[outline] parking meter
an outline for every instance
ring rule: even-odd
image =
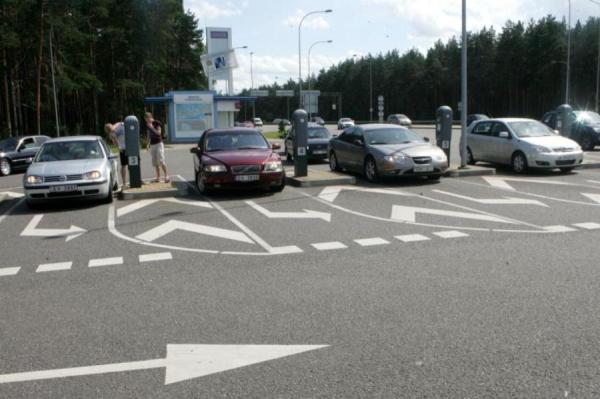
[[[295,135],[294,142],[294,173],[296,177],[302,177],[307,176],[307,158],[308,136],[308,115],[306,111],[302,109],[297,109],[292,115],[292,121]]]
[[[557,115],[557,121],[556,125],[557,129],[561,135],[567,137],[571,137],[571,133],[573,121],[573,110],[571,106],[567,104],[563,104],[557,108],[556,117]]]
[[[452,132],[453,110],[448,106],[442,106],[437,109],[436,114],[436,143],[446,154],[449,160],[450,159],[450,155]]]
[[[128,158],[128,167],[130,183],[130,187],[135,188],[141,187],[141,174],[139,161],[140,157],[140,129],[138,120],[136,116],[131,115],[126,117],[124,122],[125,134],[126,154]]]

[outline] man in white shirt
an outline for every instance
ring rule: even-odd
[[[127,174],[128,158],[126,153],[125,138],[125,131],[123,122],[118,122],[114,124],[107,123],[104,127],[106,133],[109,137],[114,145],[118,147],[119,149],[121,168],[121,174],[123,185],[124,187],[128,186],[127,181]]]

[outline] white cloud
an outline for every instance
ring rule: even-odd
[[[241,10],[239,6],[235,6],[231,1],[221,1],[217,4],[207,0],[186,0],[186,8],[192,11],[196,16],[202,20],[210,20],[224,17],[228,17],[241,15]]]
[[[326,19],[321,15],[312,15],[304,19],[302,26],[303,28],[320,29],[328,29],[330,26]],[[297,10],[295,15],[287,17],[282,23],[284,26],[297,28],[302,18],[306,13],[302,10]]]

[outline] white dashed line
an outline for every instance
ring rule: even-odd
[[[9,267],[5,268],[0,268],[0,277],[3,276],[13,276],[17,274],[20,271],[21,267]]]
[[[140,263],[147,262],[151,262],[167,260],[171,260],[173,255],[169,252],[164,252],[162,253],[145,254],[139,255],[139,261]]]
[[[39,265],[37,269],[36,268],[36,273],[45,272],[57,271],[66,270],[70,270],[73,262],[62,262],[58,263],[54,263],[44,264]]]
[[[412,234],[410,235],[405,235],[395,236],[395,238],[403,242],[413,242],[430,240],[430,238],[420,234]]]
[[[596,223],[579,223],[577,224],[573,224],[573,226],[583,229],[589,230],[593,230],[600,229],[600,224]]]
[[[448,239],[453,238],[457,238],[468,237],[469,235],[465,233],[458,231],[454,230],[452,231],[448,231],[434,232],[433,234],[441,238]]]
[[[545,226],[544,229],[545,230],[549,232],[557,233],[570,232],[577,231],[576,229],[566,226],[561,225],[557,225],[555,226]]]
[[[390,242],[382,238],[376,237],[377,238],[359,239],[353,240],[358,244],[363,247],[372,246],[383,245],[390,244]]]
[[[328,250],[333,250],[349,248],[346,245],[340,242],[335,241],[333,242],[329,242],[315,243],[311,244],[314,248],[321,251]]]
[[[88,264],[88,267],[99,267],[104,266],[119,265],[123,264],[123,257],[113,257],[111,258],[91,259]]]

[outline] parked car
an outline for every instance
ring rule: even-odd
[[[281,147],[277,144],[270,145],[266,138],[256,128],[226,128],[222,129],[210,129],[203,132],[199,139],[197,146],[189,151],[194,154],[194,172],[197,189],[201,193],[206,193],[214,188],[249,188],[253,187],[268,188],[274,191],[282,191],[285,186],[285,174],[280,156],[275,151]]]
[[[328,143],[332,136],[328,129],[315,123],[309,123],[308,126],[307,151],[306,150],[308,160],[323,160],[327,159],[328,153]],[[294,157],[294,150],[295,132],[293,127],[289,132],[285,140],[285,151],[288,161],[293,161]]]
[[[338,130],[342,130],[346,128],[355,126],[355,121],[350,118],[340,118],[337,124],[337,128]]]
[[[261,118],[257,117],[254,117],[252,121],[254,125],[254,127],[263,127],[263,122]]]
[[[288,119],[276,118],[273,120],[273,124],[277,125],[277,126],[283,121],[284,126],[291,126],[291,122]]]
[[[469,126],[474,122],[480,120],[486,120],[490,118],[487,115],[483,114],[471,114],[467,116],[467,126]]]
[[[581,148],[575,141],[558,135],[547,126],[537,121],[529,119],[505,118],[479,121],[475,122],[469,129],[467,139],[468,160],[470,164],[480,161],[511,165],[514,172],[523,173],[529,168],[559,169],[567,173],[583,162],[583,152]]]
[[[593,150],[596,145],[600,145],[600,116],[598,113],[591,111],[574,111],[572,128],[570,138],[578,142],[585,152]],[[557,111],[552,111],[545,114],[541,121],[555,131],[558,128],[557,123]]]
[[[340,136],[331,140],[329,144],[329,162],[331,171],[338,171],[343,169],[363,173],[368,181],[375,181],[382,177],[391,176],[426,176],[431,179],[438,180],[448,167],[448,159],[443,151],[407,128],[399,126],[392,126],[388,124],[365,124],[346,129]]]
[[[26,201],[29,205],[52,200],[60,200],[68,198],[103,199],[110,203],[113,198],[113,191],[118,188],[117,171],[117,155],[112,153],[102,138],[97,136],[72,136],[68,137],[51,139],[45,142],[38,152],[23,178],[23,183]]]
[[[387,121],[389,123],[391,123],[403,126],[410,127],[412,126],[412,122],[410,118],[403,114],[392,114],[388,116]]]
[[[237,127],[241,127],[254,128],[254,123],[251,121],[244,121],[242,122],[237,122],[234,124],[236,128]]]
[[[325,121],[322,117],[318,116],[315,116],[311,117],[310,121],[317,124],[321,126],[323,126],[325,125]]]
[[[35,136],[11,137],[0,141],[0,176],[4,176],[9,175],[15,171],[24,170],[30,165],[42,144],[51,138],[43,135],[33,135]]]

